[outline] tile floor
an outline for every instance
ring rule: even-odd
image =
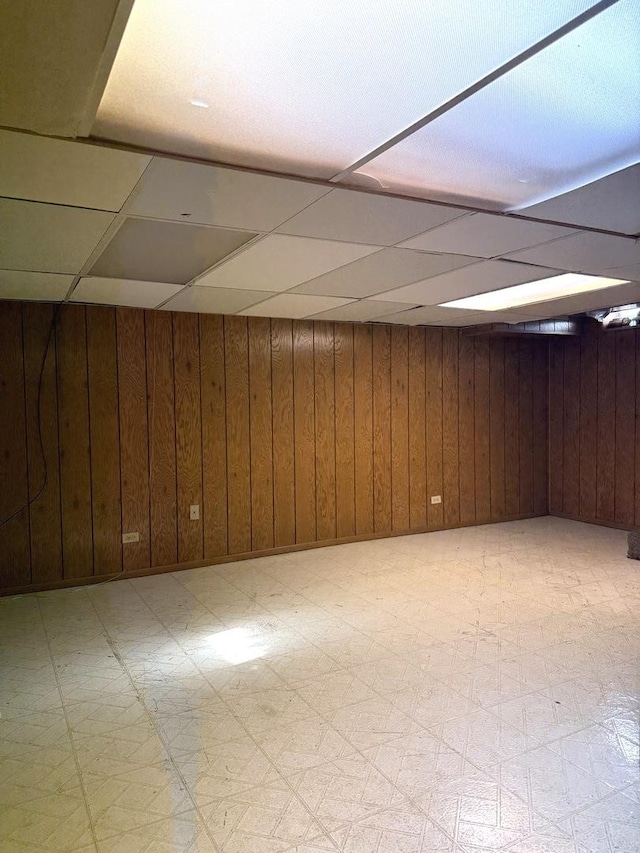
[[[623,532],[549,518],[340,546],[135,580],[0,600],[0,850],[273,853],[281,851],[367,853],[636,853],[640,850],[640,563],[626,560]]]

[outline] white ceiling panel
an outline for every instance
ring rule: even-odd
[[[640,6],[636,0],[621,0],[366,164],[359,170],[394,191],[510,210],[548,199],[637,163],[640,158],[640,137],[637,118],[640,113],[640,54],[637,35],[640,30]]]
[[[535,245],[573,233],[572,229],[481,213],[476,213],[462,217],[403,243],[405,248],[490,258]]]
[[[36,0],[4,0],[0,5],[2,21],[0,28],[0,79],[2,83],[2,96],[0,100],[0,125],[31,130],[41,133],[64,136],[75,136],[87,112],[94,103],[94,95],[106,81],[112,45],[114,54],[132,0],[47,0],[43,3]]]
[[[10,270],[0,270],[0,299],[34,300],[41,301],[60,301],[64,299],[75,277],[70,275],[36,272],[30,272]]]
[[[376,300],[391,301],[402,301],[422,305],[434,305],[460,298],[549,276],[549,270],[521,264],[489,260],[453,271],[372,297]]]
[[[610,269],[631,266],[640,264],[640,241],[629,238],[586,232],[580,232],[573,236],[565,237],[553,242],[510,254],[509,258],[525,263],[538,264],[574,272],[597,273]]]
[[[119,211],[151,160],[150,156],[121,151],[98,146],[0,130],[0,196],[110,211]]]
[[[386,248],[305,283],[295,288],[295,292],[322,295],[329,295],[362,298],[469,264],[476,262],[478,258],[467,258],[460,256],[423,253],[404,249]]]
[[[377,318],[400,311],[406,311],[407,307],[406,303],[384,303],[377,301],[363,299],[348,304],[341,307],[335,308],[313,315],[312,319],[335,321],[365,322]]]
[[[178,285],[143,281],[94,277],[82,277],[79,281],[70,298],[74,302],[123,306],[129,307],[154,308],[177,293],[182,288]]]
[[[462,209],[337,188],[279,227],[278,231],[288,234],[374,244],[382,246],[391,246],[414,235],[447,222],[466,213]]]
[[[233,314],[256,303],[263,301],[273,294],[262,291],[232,290],[217,288],[192,286],[182,290],[164,306],[165,310],[206,313]]]
[[[640,283],[627,283],[618,286],[588,293],[578,294],[568,297],[528,306],[520,306],[517,310],[523,314],[540,316],[543,311],[545,316],[554,316],[580,313],[638,301],[640,297]]]
[[[510,0],[508,16],[501,0],[476,0],[473,4],[443,0],[427,3],[410,0],[382,0],[373,7],[363,0],[326,0],[316,3],[282,0],[278,3],[195,0],[136,0],[94,125],[93,134],[151,148],[244,165],[329,178],[593,4],[593,0]]]
[[[234,288],[280,292],[372,253],[376,251],[378,247],[280,235],[271,235],[255,243],[228,261],[215,268],[197,281],[198,286]]]
[[[472,312],[458,311],[453,309],[436,306],[418,307],[411,309],[406,305],[402,306],[404,310],[399,310],[401,305],[398,305],[398,309],[389,314],[382,314],[372,318],[381,322],[403,325],[426,325],[431,324],[435,325],[438,321],[447,320],[453,320],[460,321]]]
[[[513,324],[531,321],[536,318],[522,314],[513,312],[480,312],[476,311],[469,313],[460,311],[461,316],[457,320],[455,316],[434,320],[431,325],[447,327],[465,327],[489,324],[494,323],[506,323]]]
[[[351,300],[334,297],[314,296],[285,293],[281,293],[263,302],[238,312],[243,315],[301,319],[316,315],[334,308],[338,308],[348,304]]]
[[[115,217],[112,213],[10,199],[0,199],[0,268],[63,273],[78,273]]]
[[[640,264],[630,266],[610,268],[603,273],[611,277],[623,280],[632,281],[640,281]]]
[[[259,231],[270,231],[330,191],[327,187],[294,180],[156,157],[126,207],[126,212],[138,215]]]
[[[522,214],[542,219],[617,232],[630,235],[640,234],[640,163],[560,196],[520,210]]]

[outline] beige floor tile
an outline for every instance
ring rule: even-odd
[[[640,579],[636,564],[625,559],[625,533],[552,518],[356,543],[102,585],[0,600],[0,849],[119,853],[497,853],[636,853],[640,848]]]

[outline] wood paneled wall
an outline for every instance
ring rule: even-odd
[[[612,524],[628,528],[640,526],[640,330],[601,331],[596,324],[579,337],[554,341],[550,349],[550,512],[592,522]]]
[[[36,499],[0,530],[0,589],[5,591],[65,583],[122,572],[219,561],[228,556],[325,542],[502,520],[547,512],[547,343],[464,337],[454,329],[324,323],[73,306],[60,308],[43,374],[40,418],[47,473],[46,486],[38,436],[37,395],[42,358],[55,313],[52,305],[0,302],[0,519]],[[602,376],[602,392],[624,397],[625,377],[614,388]],[[122,545],[122,533],[138,532],[140,541]],[[200,504],[200,520],[188,518],[191,504]],[[622,437],[610,453],[625,455]],[[442,495],[442,504],[430,504],[432,495]],[[576,461],[565,459],[565,474]],[[606,466],[604,446],[599,464]]]

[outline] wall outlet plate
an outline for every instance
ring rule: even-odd
[[[442,499],[441,495],[434,495],[436,496],[431,496],[431,504],[433,505],[442,503]]]
[[[196,504],[197,505],[191,505],[189,514],[190,520],[199,520],[200,516],[200,506]]]
[[[122,540],[123,544],[137,542],[139,542],[139,532],[133,532],[127,533],[122,534]]]

